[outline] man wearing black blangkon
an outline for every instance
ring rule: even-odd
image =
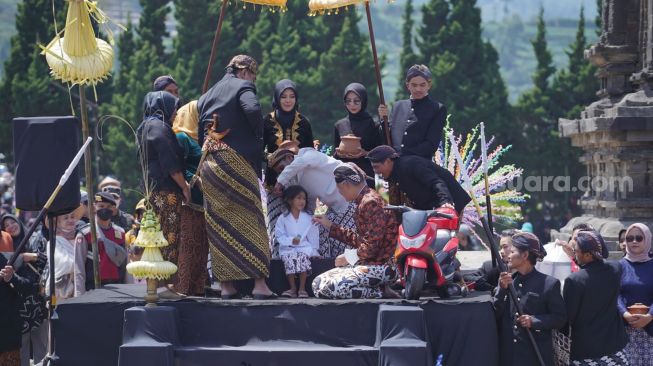
[[[432,74],[426,65],[412,65],[407,72],[405,85],[410,94],[410,98],[406,100],[400,100],[394,103],[392,111],[389,117],[390,130],[393,147],[397,152],[405,156],[410,155],[416,155],[431,160],[441,141],[447,116],[446,107],[441,103],[432,99],[429,95],[429,91],[432,85]],[[388,110],[386,105],[379,105],[378,112],[381,118],[388,116]]]
[[[449,171],[439,166],[432,161],[420,156],[410,155],[405,156],[398,153],[391,147],[386,145],[382,145],[372,149],[366,157],[371,161],[374,172],[390,183],[399,185],[399,190],[407,197],[406,205],[419,210],[429,210],[439,207],[451,207],[460,213],[471,200],[469,196]]]
[[[499,286],[493,298],[493,303],[498,321],[500,352],[500,366],[539,366],[540,364],[526,331],[530,330],[546,365],[553,365],[553,355],[552,330],[561,328],[567,319],[565,304],[561,294],[560,282],[556,278],[541,273],[535,269],[535,263],[542,260],[546,252],[535,235],[525,232],[519,232],[512,236],[512,246],[508,261],[508,268],[516,272],[512,274],[507,272],[500,273]],[[508,293],[510,284],[514,285],[518,301],[523,309],[523,316],[519,314]]]
[[[498,285],[500,272],[498,267],[493,265],[492,261],[490,260],[484,262],[480,268],[473,272],[463,275],[465,282],[474,284],[474,290],[479,291],[493,291]],[[507,265],[512,246],[512,237],[517,231],[513,229],[509,229],[501,232],[499,244],[499,253],[502,261]]]

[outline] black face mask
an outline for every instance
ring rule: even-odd
[[[104,208],[97,210],[96,214],[99,219],[104,220],[108,220],[112,218],[113,214],[113,210],[110,208]]]

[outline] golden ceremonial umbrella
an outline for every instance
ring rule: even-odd
[[[99,24],[106,24],[110,19],[97,7],[97,3],[86,0],[69,0],[65,30],[57,33],[52,41],[46,46],[42,48],[53,77],[67,84],[78,85],[79,92],[83,139],[88,140],[89,130],[86,101],[85,86],[89,85],[93,87],[107,78],[113,65],[114,56],[112,46],[104,40],[96,38],[91,19],[92,18]],[[95,219],[94,214],[89,217],[92,240],[94,277],[95,287],[100,289],[99,265]],[[84,154],[85,160],[85,167],[86,189],[89,194],[93,193],[91,148]]]
[[[310,10],[309,15],[319,15],[335,13],[337,14],[339,9],[341,8],[364,3],[366,11],[367,20],[370,40],[375,67],[377,83],[379,92],[380,103],[385,105],[385,101],[381,77],[381,73],[378,58],[371,14],[369,4],[369,0],[310,0],[309,5]],[[386,145],[392,146],[391,136],[390,134],[387,117],[383,117],[383,127],[385,134]]]
[[[222,0],[222,4],[218,22],[214,36],[209,60],[202,89],[202,93],[204,93],[208,90],[208,86],[211,78],[211,72],[213,63],[215,59],[215,55],[221,32],[224,17],[229,0]],[[286,4],[287,0],[242,0],[246,3],[271,7],[273,10],[277,9],[281,11],[286,11]]]

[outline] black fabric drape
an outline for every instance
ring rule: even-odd
[[[172,306],[178,310],[180,322],[179,341],[182,348],[175,350],[176,358],[198,365],[216,363],[207,347],[264,345],[268,342],[282,342],[285,346],[295,341],[295,350],[304,349],[312,344],[356,348],[354,354],[342,356],[357,361],[346,365],[366,365],[377,356],[369,349],[375,345],[377,314],[381,304],[420,306],[424,311],[428,341],[434,361],[440,353],[444,355],[444,365],[471,365],[498,366],[498,349],[496,324],[489,296],[473,292],[469,297],[446,300],[405,301],[401,300],[349,300],[337,301],[316,299],[255,301],[251,300],[222,301],[197,298],[174,301],[161,301],[160,305]],[[85,365],[104,366],[117,366],[119,349],[122,342],[122,328],[124,312],[127,308],[143,305],[144,286],[135,285],[110,285],[88,293],[84,297],[61,300],[57,310],[59,317],[54,327],[57,344],[57,352],[62,364],[69,366]],[[321,366],[326,357],[312,357],[312,366]],[[161,339],[155,334],[150,335],[155,339]]]

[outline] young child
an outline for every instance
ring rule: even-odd
[[[318,256],[319,240],[319,228],[312,223],[312,216],[306,212],[307,194],[306,190],[300,186],[294,185],[284,189],[283,200],[288,211],[278,218],[275,227],[275,234],[279,244],[279,254],[283,262],[289,283],[290,289],[282,293],[282,296],[294,298],[296,297],[305,298],[309,296],[305,288],[308,273],[311,269],[310,258]],[[300,283],[298,291],[295,282],[295,277],[299,273]]]

